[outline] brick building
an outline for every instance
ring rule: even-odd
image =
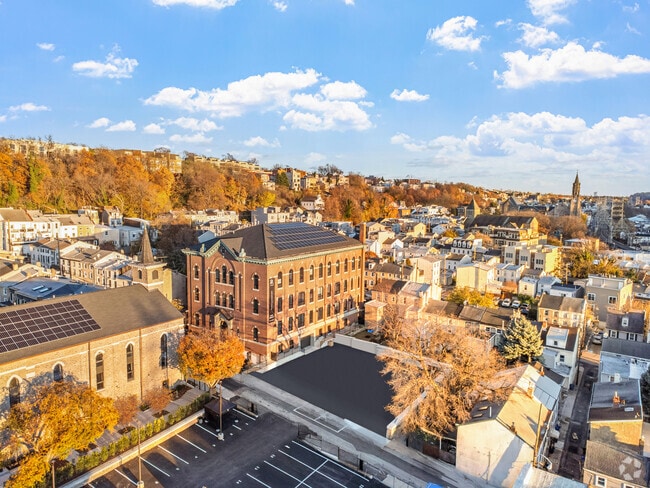
[[[260,362],[277,359],[278,355],[296,347],[305,347],[314,343],[316,338],[357,321],[360,305],[363,300],[363,245],[358,241],[322,228],[302,223],[259,224],[206,242],[191,249],[186,249],[188,276],[188,321],[193,326],[230,328],[235,331],[244,342],[251,361]]]
[[[3,308],[0,314],[0,367],[0,414],[28,393],[30,384],[41,381],[56,381],[70,378],[89,385],[103,395],[113,398],[133,393],[140,401],[149,388],[162,385],[171,386],[182,377],[177,367],[176,351],[177,345],[184,332],[183,316],[157,291],[148,291],[142,286],[135,286],[60,298]]]

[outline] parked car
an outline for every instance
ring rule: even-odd
[[[528,304],[527,303],[523,303],[520,308],[520,312],[524,315],[526,315],[529,313],[530,309]]]
[[[514,299],[511,304],[511,307],[516,309],[520,307],[521,303],[518,299]]]
[[[511,303],[511,301],[508,297],[501,302],[501,306],[504,307],[510,307]]]

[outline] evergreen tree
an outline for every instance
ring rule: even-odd
[[[503,342],[500,350],[504,358],[509,361],[517,361],[532,362],[538,359],[542,355],[543,349],[543,343],[540,334],[535,326],[527,319],[518,314],[515,314],[504,331],[503,336]]]
[[[643,408],[643,412],[645,416],[650,415],[650,367],[646,372],[641,375],[640,381],[641,399]]]

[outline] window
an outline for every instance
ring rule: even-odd
[[[565,355],[559,355],[559,361],[562,363],[566,362],[565,361]]]
[[[288,307],[289,309],[293,309],[294,305],[294,298],[292,294],[288,296]]]
[[[200,326],[200,315],[199,313],[195,313],[194,316],[194,326]]]
[[[20,394],[20,381],[15,377],[10,380],[9,386],[9,400],[10,408],[20,403],[21,399]]]
[[[335,266],[335,272],[336,274],[340,274],[340,262],[341,261],[337,260]]]
[[[329,284],[327,286],[327,297],[331,297],[332,293],[332,286],[333,285]]]
[[[253,307],[253,313],[255,314],[259,314],[259,300],[256,298],[254,298],[252,303]]]
[[[299,292],[298,297],[298,306],[306,305],[305,304],[305,292]]]
[[[299,271],[299,283],[304,283],[305,276],[305,272],[303,267],[301,267]]]
[[[279,272],[277,278],[277,286],[278,288],[282,288],[283,273],[281,272]]]
[[[160,344],[160,348],[161,352],[160,357],[160,366],[164,368],[167,367],[168,363],[168,350],[167,352],[168,346],[168,339],[166,334],[161,335]]]
[[[290,269],[288,275],[288,282],[289,286],[292,286],[294,282],[294,274],[292,269]]]
[[[309,291],[309,302],[312,303],[314,302],[314,291],[315,290],[311,289]]]
[[[282,335],[283,331],[283,325],[281,320],[280,319],[277,323],[277,333],[278,335]]]
[[[315,276],[315,269],[313,265],[311,265],[309,269],[309,278],[312,282],[314,280]]]
[[[104,368],[103,353],[97,354],[95,359],[96,377],[96,386],[97,390],[102,390],[104,387]]]
[[[595,478],[595,485],[599,487],[606,487],[607,485],[606,478],[596,475]]]
[[[216,283],[220,283],[221,279],[221,275],[218,269],[216,270],[215,271],[215,281]]]
[[[595,294],[593,293],[588,293],[587,296],[587,300],[590,301],[595,301]]]
[[[142,270],[138,270],[138,279],[141,280],[143,279],[143,272]]]
[[[353,257],[351,260],[351,269],[354,271],[356,268],[355,260]]]
[[[347,273],[348,271],[348,260],[346,257],[343,262],[343,269],[344,273]]]
[[[199,301],[200,299],[200,291],[198,287],[197,286],[194,290],[194,301]]]
[[[331,276],[332,272],[332,266],[331,262],[328,262],[327,265],[327,276]]]
[[[259,340],[259,329],[256,327],[254,327],[253,330],[253,340],[256,342],[260,341]]]
[[[283,298],[279,296],[277,304],[277,308],[278,312],[281,312],[283,309]]]
[[[319,307],[317,311],[317,320],[321,321],[322,319],[323,321],[323,307]]]
[[[255,274],[253,276],[253,289],[255,290],[259,290],[259,281],[260,283],[259,275]]]
[[[293,317],[289,317],[288,322],[288,330],[289,332],[293,331],[294,325],[294,321]]]
[[[132,344],[128,344],[126,350],[126,361],[127,381],[130,381],[134,379],[134,349]]]
[[[221,296],[221,306],[225,308],[227,304],[227,296],[225,292],[223,292]]]
[[[615,296],[609,296],[608,299],[608,304],[616,304],[617,302],[617,297]]]
[[[345,294],[348,290],[348,285],[347,280],[344,280],[343,283],[343,291]]]
[[[341,290],[341,287],[340,282],[336,282],[334,288],[334,293],[335,295],[339,295]]]
[[[229,297],[229,308],[233,309],[235,308],[234,295],[230,294]]]
[[[159,274],[157,270],[154,270],[152,273],[152,279],[154,280],[158,280],[159,278]]]
[[[231,271],[229,273],[229,283],[230,285],[234,285],[234,273],[235,272]]]
[[[321,286],[319,286],[317,290],[317,294],[318,300],[323,300],[324,296],[323,293],[323,287]]]
[[[319,269],[318,276],[319,278],[323,278],[323,263],[320,263],[319,265]]]
[[[194,265],[193,270],[194,279],[199,279],[200,275],[199,271],[199,267],[198,265]]]
[[[313,310],[310,310],[309,313],[309,324],[312,324],[314,321],[314,314]]]
[[[64,377],[63,368],[62,364],[59,363],[54,366],[53,373],[53,379],[58,382],[63,381]]]
[[[303,314],[299,314],[297,317],[297,327],[300,328],[304,327],[305,323],[305,315]]]

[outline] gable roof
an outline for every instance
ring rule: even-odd
[[[584,313],[586,301],[584,299],[562,296],[557,296],[546,294],[542,294],[537,308],[543,308],[547,309],[573,313]]]
[[[520,216],[498,215],[480,214],[475,217],[471,223],[471,227],[502,227],[525,228],[530,227],[536,219],[534,216]]]

